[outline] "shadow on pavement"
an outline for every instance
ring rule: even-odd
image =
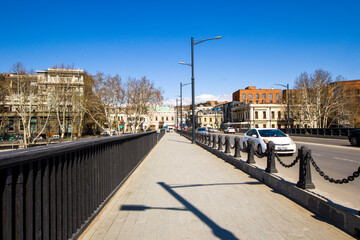
[[[143,205],[122,205],[120,208],[121,211],[142,211],[154,209],[167,210],[186,211],[190,211],[211,229],[214,235],[220,239],[225,240],[239,240],[233,234],[233,233],[221,227],[202,212],[197,208],[181,196],[171,188],[190,187],[204,186],[221,185],[246,184],[253,184],[256,182],[238,183],[230,183],[208,184],[199,184],[180,186],[172,187],[163,182],[159,182],[157,183],[182,204],[183,204],[185,208],[173,208],[151,207]]]

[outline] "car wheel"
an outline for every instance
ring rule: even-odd
[[[359,144],[359,142],[357,138],[356,137],[352,137],[350,140],[351,145],[354,146],[358,146]]]

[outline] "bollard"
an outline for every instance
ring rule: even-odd
[[[208,145],[210,148],[211,144],[211,135],[208,135],[207,137],[208,141]]]
[[[306,146],[302,146],[298,151],[298,156],[300,159],[299,176],[299,180],[296,185],[298,187],[304,189],[314,189],[315,187],[313,183],[312,182],[311,172],[310,165],[310,159],[308,159],[307,154],[310,154],[311,156],[311,150]]]
[[[230,138],[231,137],[227,136],[225,138],[225,152],[223,153],[230,153]]]
[[[222,151],[223,150],[222,143],[222,136],[220,135],[218,135],[218,151]]]
[[[271,141],[270,140],[267,144],[267,152],[268,150],[267,159],[267,168],[265,170],[266,172],[271,173],[276,173],[278,172],[275,165],[275,144]]]
[[[240,152],[240,139],[239,137],[235,137],[235,152],[234,157],[237,158],[241,157]]]
[[[213,146],[211,147],[216,148],[216,135],[213,135]]]
[[[254,142],[249,139],[248,139],[247,143],[248,149],[248,156],[247,161],[246,163],[250,164],[254,164],[256,163],[254,159]]]

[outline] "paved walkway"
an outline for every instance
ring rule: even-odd
[[[249,176],[175,133],[167,133],[139,167],[126,182],[79,239],[175,239],[277,239],[353,239],[348,235],[318,217]]]

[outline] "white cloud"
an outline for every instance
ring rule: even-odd
[[[232,101],[232,96],[231,94],[227,94],[215,96],[210,94],[203,94],[195,97],[195,102],[196,104],[208,101],[216,101],[220,102],[227,101]],[[168,99],[163,102],[163,105],[176,106],[176,99]],[[183,100],[182,104],[185,105],[190,105],[191,103],[191,98],[189,97],[184,97]],[[178,105],[180,105],[180,103],[178,100]]]

